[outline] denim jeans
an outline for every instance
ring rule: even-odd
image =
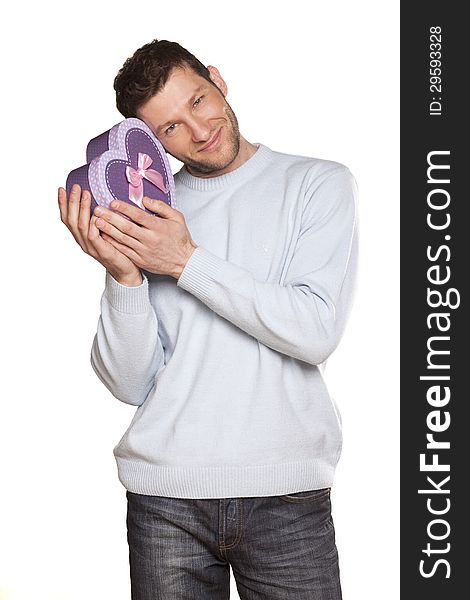
[[[207,499],[184,499],[145,495],[127,491],[127,536],[129,548],[132,600],[228,600],[230,591],[230,566],[232,570],[240,600],[342,600],[334,527],[331,512],[330,488],[278,496]]]

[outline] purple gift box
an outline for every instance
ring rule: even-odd
[[[165,150],[159,141],[146,124],[138,118],[128,118],[117,124],[109,130],[92,139],[88,144],[86,154],[86,164],[70,172],[67,178],[66,189],[69,196],[73,184],[78,183],[82,188],[91,191],[91,214],[97,205],[109,208],[110,202],[114,199],[122,200],[139,207],[150,214],[155,214],[143,206],[142,200],[143,196],[164,201],[172,207],[176,208],[174,180]]]

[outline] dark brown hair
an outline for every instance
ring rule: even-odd
[[[137,50],[131,57],[127,59],[115,78],[114,83],[114,89],[116,93],[116,107],[124,117],[135,117],[137,109],[144,104],[164,86],[172,70],[176,67],[190,68],[196,73],[214,85],[210,77],[209,70],[192,54],[176,42],[155,39]]]

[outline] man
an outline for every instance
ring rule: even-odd
[[[118,110],[126,117],[135,116],[146,122],[169,153],[185,164],[175,176],[178,211],[159,201],[143,200],[156,217],[121,201],[113,210],[97,208],[90,219],[90,195],[75,187],[67,200],[65,189],[59,189],[60,216],[84,251],[106,266],[106,279],[97,331],[91,351],[91,363],[99,378],[118,400],[137,406],[133,421],[114,450],[120,480],[125,487],[128,504],[127,523],[133,600],[190,598],[222,600],[229,597],[229,573],[232,568],[241,599],[340,599],[341,589],[329,493],[342,442],[340,418],[323,382],[321,368],[340,340],[351,305],[357,258],[355,183],[348,169],[339,163],[277,152],[260,143],[250,143],[240,134],[236,117],[226,100],[227,86],[216,67],[206,67],[177,43],[156,40],[140,48],[124,65],[115,80]]]

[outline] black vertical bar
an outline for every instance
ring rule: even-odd
[[[470,222],[466,218],[470,204],[469,186],[466,179],[470,171],[470,154],[467,141],[470,136],[468,113],[470,105],[465,93],[469,76],[469,26],[460,3],[428,1],[424,3],[401,3],[401,341],[401,595],[402,599],[451,600],[468,596],[470,569],[467,565],[470,503],[467,490],[470,456],[469,392],[465,375],[470,372],[468,294],[470,251]]]

